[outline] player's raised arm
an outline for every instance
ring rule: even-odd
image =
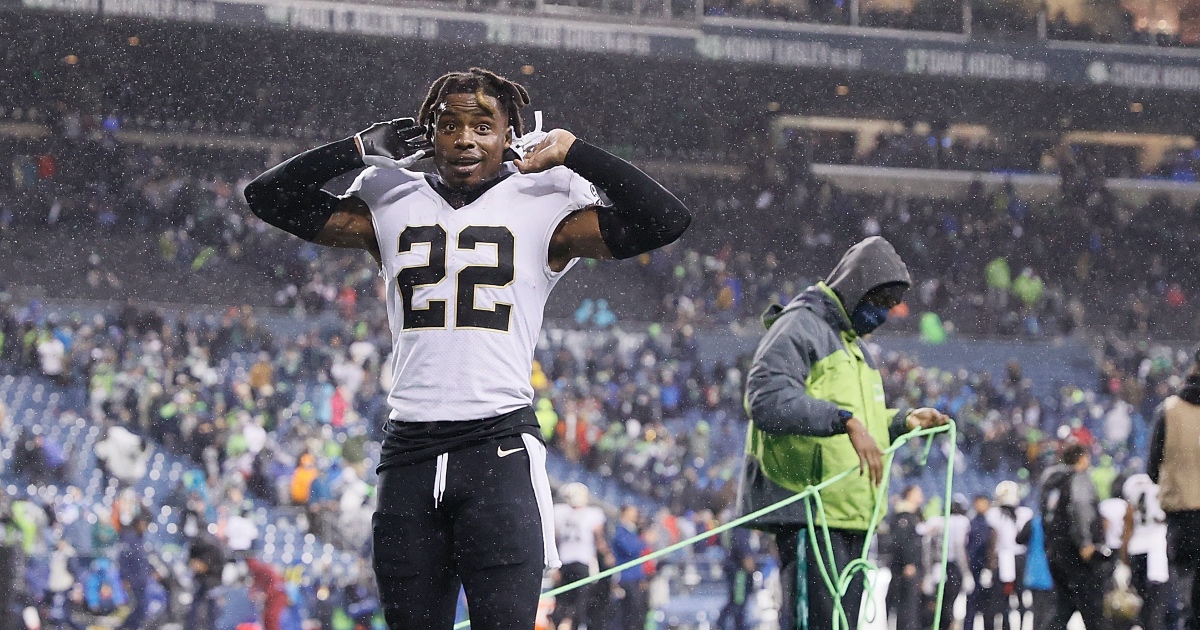
[[[550,244],[549,261],[552,269],[562,269],[573,257],[626,259],[654,250],[677,240],[691,223],[691,215],[687,207],[655,180],[628,162],[581,140],[565,130],[557,129],[549,132],[546,138],[515,164],[524,173],[541,171],[560,165],[566,166],[604,191],[612,203],[611,207],[595,207],[570,215],[557,229]]]
[[[354,136],[301,153],[261,174],[246,187],[245,196],[251,211],[265,222],[308,241],[324,245],[362,249],[379,258],[370,212],[365,202],[353,196],[338,197],[321,188],[333,178],[367,166],[399,169],[409,166],[426,155],[430,146],[423,127],[417,126],[410,117],[375,124]]]

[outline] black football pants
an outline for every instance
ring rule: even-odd
[[[1200,511],[1168,512],[1168,556],[1184,608],[1183,619],[1185,630],[1200,630]]]
[[[1170,591],[1171,585],[1163,583],[1153,583],[1148,580],[1148,558],[1147,554],[1130,555],[1130,568],[1132,575],[1131,584],[1134,590],[1143,600],[1143,605],[1139,614],[1138,625],[1147,630],[1164,630],[1166,626],[1166,618],[1169,601],[1168,595]]]
[[[779,554],[782,601],[780,616],[780,630],[819,630],[831,628],[835,607],[834,598],[827,587],[810,544],[808,531],[797,528],[780,528],[775,535]],[[831,571],[831,579],[836,582],[836,575],[850,562],[862,556],[865,532],[829,529],[835,567]],[[852,580],[841,602],[850,624],[849,630],[856,630],[864,589],[863,573],[858,573]],[[825,550],[823,533],[818,529],[817,533],[823,557]]]
[[[892,573],[886,597],[887,609],[896,616],[896,630],[923,630],[920,618],[921,606],[921,594],[919,576],[906,577],[900,569]]]
[[[1086,562],[1077,557],[1064,559],[1051,558],[1049,564],[1050,571],[1054,584],[1056,605],[1054,618],[1051,627],[1055,630],[1066,630],[1069,621],[1075,612],[1079,612],[1083,620],[1086,630],[1108,630],[1108,621],[1103,614],[1104,582],[1105,575],[1099,570],[1100,562]]]
[[[519,435],[452,452],[443,458],[390,468],[380,473],[378,485],[378,508],[373,518],[374,566],[386,623],[391,630],[450,630],[454,622],[460,585],[465,591],[473,630],[528,630],[534,626],[545,561],[541,519],[531,477],[529,456]]]
[[[588,625],[588,606],[591,595],[590,585],[562,593],[556,597],[555,608],[552,619],[556,628],[565,619],[572,619],[572,629]],[[566,585],[589,577],[590,569],[585,563],[565,563],[560,569],[560,576],[559,585]]]
[[[1041,590],[1031,589],[1032,600],[1033,630],[1052,630],[1057,608],[1056,597],[1053,590]]]

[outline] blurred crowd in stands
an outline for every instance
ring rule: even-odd
[[[1065,151],[1057,138],[1018,137],[1008,134],[981,133],[977,130],[958,133],[943,120],[924,122],[909,118],[895,123],[893,129],[876,133],[868,150],[860,154],[855,132],[789,130],[786,135],[787,153],[801,156],[816,164],[852,164],[868,166],[1020,174],[1061,175],[1060,163],[1089,162],[1104,178],[1165,179],[1182,182],[1195,182],[1200,171],[1200,153],[1190,148],[1178,148],[1166,151],[1160,160],[1148,166],[1140,164],[1138,147],[1129,145],[1074,143]]]
[[[912,270],[917,286],[896,316],[904,332],[921,332],[936,340],[952,333],[1036,337],[1069,335],[1083,325],[1162,337],[1189,337],[1197,332],[1195,253],[1200,250],[1198,214],[1161,196],[1138,208],[1123,202],[1104,188],[1105,161],[1091,152],[1058,154],[1054,169],[1061,179],[1061,195],[1046,201],[1023,201],[1009,186],[989,190],[975,183],[963,199],[930,199],[846,192],[809,174],[805,155],[784,151],[776,177],[748,176],[740,180],[681,177],[669,184],[703,220],[677,244],[631,262],[584,265],[550,305],[549,316],[604,328],[617,318],[698,326],[753,326],[765,303],[788,300],[815,279],[811,270],[832,266],[846,243],[879,233],[893,242]],[[346,316],[381,311],[380,282],[371,259],[356,252],[316,247],[269,228],[248,213],[240,191],[261,165],[262,156],[249,153],[152,149],[107,140],[32,144],[13,142],[11,177],[0,184],[0,234],[17,257],[51,254],[20,250],[68,234],[90,254],[67,279],[47,266],[21,274],[27,283],[41,284],[54,297],[104,297],[117,291],[171,302],[196,299],[188,279],[197,276],[218,289],[226,282],[257,282],[242,290],[253,302],[312,313],[332,310]],[[759,220],[764,215],[797,217],[783,224]],[[136,262],[127,258],[133,251],[146,253]]]
[[[191,318],[130,305],[118,313],[58,318],[36,306],[5,311],[0,329],[0,371],[8,374],[0,393],[27,403],[10,377],[33,377],[62,396],[40,415],[17,408],[5,419],[8,483],[50,490],[17,495],[40,516],[20,526],[31,561],[28,597],[48,615],[103,615],[141,598],[123,595],[119,560],[140,517],[147,518],[161,548],[186,542],[162,537],[164,531],[185,536],[190,561],[202,552],[204,565],[266,558],[280,565],[268,582],[293,588],[288,607],[310,618],[333,612],[332,600],[352,617],[362,571],[331,575],[321,562],[309,569],[288,569],[301,555],[284,550],[278,518],[293,524],[297,541],[312,535],[360,558],[367,555],[377,441],[386,402],[379,381],[385,379],[389,338],[385,320],[352,320],[292,336],[268,330],[249,308],[233,308],[223,315]],[[733,367],[701,368],[689,332],[589,335],[560,331],[544,339],[533,377],[546,436],[567,461],[581,462],[664,505],[660,512],[646,514],[646,528],[668,525],[672,535],[712,526],[741,450],[740,373]],[[187,615],[214,615],[205,608],[219,584],[240,580],[235,569],[205,573],[194,565],[184,581],[173,583],[170,565],[146,573],[163,601],[175,601],[181,588],[193,597]],[[66,604],[76,583],[86,590],[98,570],[116,585],[100,603]],[[159,478],[162,453],[182,461],[168,493],[145,492],[140,480]],[[51,426],[98,426],[93,460],[82,446]],[[84,515],[67,523],[57,514],[65,509]],[[55,581],[44,570],[57,565]],[[319,594],[337,586],[337,597]],[[66,562],[71,553],[87,560]]]
[[[294,326],[285,333],[260,321],[263,312],[237,306],[219,314],[167,312],[130,303],[118,312],[67,316],[22,298],[0,311],[0,394],[21,404],[0,414],[5,481],[17,495],[2,530],[26,557],[23,595],[51,626],[72,628],[82,615],[143,614],[213,622],[212,597],[224,584],[253,583],[254,606],[277,613],[283,628],[312,617],[331,628],[368,627],[375,611],[368,565],[359,563],[337,574],[331,549],[366,558],[389,340],[376,266],[363,254],[304,244],[250,217],[240,191],[266,161],[260,151],[148,148],[115,140],[123,120],[84,116],[65,106],[50,115],[54,138],[2,141],[11,161],[0,173],[0,259],[56,299],[140,295],[187,303],[193,295],[178,279],[195,277],[214,286],[252,279],[243,297],[287,313]],[[1150,409],[1179,385],[1180,353],[1143,340],[1196,336],[1200,216],[1161,197],[1134,208],[1108,194],[1103,177],[1144,175],[1131,164],[1095,155],[944,141],[945,136],[918,134],[909,126],[864,156],[819,146],[783,153],[777,178],[754,172],[737,181],[690,177],[669,183],[701,218],[680,243],[632,261],[581,265],[550,300],[552,324],[539,346],[533,373],[538,418],[555,455],[658,505],[658,510],[611,519],[630,548],[657,549],[720,523],[735,487],[746,429],[741,400],[746,357],[702,362],[698,339],[714,331],[758,332],[757,316],[770,301],[787,301],[817,279],[811,270],[831,268],[848,244],[874,234],[888,237],[909,265],[917,284],[892,315],[900,330],[939,344],[956,334],[1041,338],[1067,337],[1086,326],[1106,333],[1094,387],[1049,387],[1053,394],[1040,396],[1017,363],[1001,374],[935,369],[877,347],[890,399],[940,409],[959,419],[960,444],[931,454],[932,468],[954,456],[961,472],[978,471],[977,489],[1004,477],[1029,483],[1047,467],[1066,438],[1084,444],[1097,455],[1097,486],[1139,466],[1146,450]],[[1062,196],[1047,202],[1024,202],[1009,189],[974,188],[960,200],[849,193],[808,173],[809,161],[945,169],[1008,170],[1059,174]],[[294,103],[263,89],[249,99],[218,105],[239,108],[228,119],[267,129],[283,111],[310,128],[306,137],[330,137],[328,104]],[[724,559],[727,574],[749,564],[764,572],[766,543],[732,536],[660,563],[662,575],[694,573],[699,559]],[[178,99],[153,103],[151,115],[183,121],[167,131],[237,134],[242,123],[216,127],[192,115],[190,90]],[[629,147],[656,130],[580,110],[599,141]],[[132,43],[114,53],[130,72],[169,84],[197,80],[151,64]],[[67,74],[41,85],[37,76],[21,77],[39,104],[86,80]],[[1194,181],[1195,155],[1180,152],[1152,174]],[[681,102],[678,123],[706,118],[697,98],[678,98],[667,91],[632,97]],[[900,480],[926,482],[916,445],[897,459]],[[87,251],[82,266],[64,273],[58,248]],[[294,323],[333,313],[337,322],[297,331]],[[365,98],[354,105],[364,124],[381,116]],[[132,553],[144,535],[162,555]],[[338,65],[388,58],[359,51]],[[196,72],[208,83],[228,80],[203,67]],[[602,93],[584,77],[578,93]],[[146,250],[139,267],[126,255]],[[691,577],[666,585],[669,596]]]
[[[197,616],[219,584],[255,579],[255,568],[205,573],[202,567],[226,559],[269,558],[279,566],[263,582],[291,595],[271,601],[301,616],[373,614],[364,570],[333,577],[320,567],[300,571],[291,566],[300,554],[281,559],[282,535],[271,523],[279,515],[306,535],[361,556],[367,544],[378,433],[386,404],[379,383],[386,378],[389,339],[385,320],[359,315],[297,334],[273,331],[247,306],[218,315],[169,314],[132,305],[112,314],[56,316],[35,304],[5,310],[0,328],[0,371],[37,379],[63,396],[39,418],[14,407],[5,419],[6,483],[63,490],[19,493],[11,526],[31,560],[27,566],[31,601],[41,603],[45,615],[106,614],[122,606],[118,588],[101,588],[119,577],[124,550],[147,523],[164,548],[190,540],[190,571],[157,565],[147,570],[154,598],[132,600],[172,602],[181,591],[190,592]],[[533,375],[539,421],[554,452],[663,506],[637,521],[648,548],[659,548],[717,524],[733,496],[746,425],[740,408],[745,357],[707,365],[699,357],[697,331],[689,323],[624,326],[617,321],[604,333],[552,328],[542,336]],[[1036,479],[1066,438],[1084,444],[1098,455],[1095,476],[1139,468],[1148,442],[1147,418],[1154,405],[1177,387],[1186,354],[1113,335],[1104,346],[1095,387],[1065,387],[1040,398],[1015,362],[1002,374],[937,370],[872,345],[882,362],[889,399],[915,406],[935,406],[959,419],[958,468],[984,478]],[[147,494],[138,481],[160,474],[160,453],[181,461],[168,492]],[[95,425],[94,459],[50,427]],[[898,479],[925,480],[916,445],[898,457]],[[700,550],[678,556],[679,567],[724,553]],[[930,470],[945,464],[952,450],[934,450]],[[88,485],[93,466],[102,479]]]
[[[585,18],[591,13],[638,19],[677,19],[691,21],[701,12],[704,16],[817,23],[861,27],[982,34],[1024,40],[1044,39],[1161,46],[1195,46],[1194,36],[1187,38],[1189,16],[1180,13],[1174,20],[1149,19],[1153,13],[1139,7],[1116,4],[1084,11],[1072,5],[1047,6],[1031,5],[1009,0],[972,4],[969,10],[961,0],[915,0],[903,3],[868,0],[849,2],[842,0],[662,0],[550,0],[540,3],[533,0],[476,0],[448,2],[440,3],[453,10],[517,12],[525,13],[569,9],[574,16]]]
[[[544,112],[547,124],[586,132],[586,138],[627,158],[733,164],[761,157],[772,120],[782,114],[899,119],[905,116],[928,116],[990,127],[1005,135],[1112,130],[1191,134],[1185,123],[1193,106],[1184,92],[1163,94],[1133,116],[1126,97],[1098,98],[1076,94],[1063,98],[1040,87],[969,82],[961,86],[899,79],[894,83],[834,80],[810,69],[746,65],[738,73],[668,57],[649,65],[636,56],[567,54],[553,50],[463,49],[416,40],[356,36],[348,46],[335,34],[129,20],[99,20],[50,12],[30,11],[0,14],[0,27],[14,37],[0,72],[0,122],[31,137],[49,139],[33,126],[46,125],[69,139],[103,130],[127,138],[182,133],[208,138],[227,136],[273,143],[285,154],[300,145],[336,138],[375,122],[409,113],[423,98],[428,85],[446,68],[481,64],[524,82],[535,96],[531,106]],[[980,146],[972,156],[952,158],[1003,171],[1036,170],[1040,156],[1007,147],[1009,139],[994,147]],[[933,0],[910,14],[958,23],[958,3]],[[732,6],[786,8],[788,2],[730,2]],[[653,90],[624,89],[620,77],[635,77]],[[876,12],[866,3],[863,22],[875,15],[911,15],[906,11]],[[383,59],[418,58],[423,62],[398,68]],[[339,95],[364,91],[363,98],[345,104]],[[616,91],[622,97],[598,101],[590,96]],[[819,0],[842,13],[850,3]],[[804,89],[780,92],[775,86],[793,84]],[[976,16],[986,13],[987,3],[972,7]]]
[[[806,22],[929,31],[980,33],[1007,38],[1031,40],[1036,38],[1103,43],[1150,45],[1169,47],[1198,45],[1194,38],[1183,39],[1179,23],[1168,29],[1160,24],[1153,24],[1124,5],[1115,5],[1083,15],[1071,16],[1067,11],[1004,1],[973,4],[968,12],[961,3],[953,0],[919,0],[906,6],[895,3],[878,3],[865,0],[857,4],[827,0],[708,0],[703,7],[707,16]]]

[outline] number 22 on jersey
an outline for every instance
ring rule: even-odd
[[[475,299],[477,287],[503,288],[510,285],[515,279],[514,258],[515,240],[512,232],[504,226],[467,226],[453,238],[457,250],[477,250],[482,245],[493,245],[496,252],[496,265],[463,265],[448,280],[449,236],[442,226],[435,224],[423,226],[406,226],[399,236],[399,254],[411,253],[416,244],[428,245],[429,251],[428,261],[424,265],[403,267],[397,274],[396,281],[402,300],[403,330],[440,329],[448,327],[447,306],[446,300],[428,299],[424,308],[414,308],[413,303],[415,289],[437,286],[446,281],[455,282],[455,328],[470,328],[509,332],[512,306],[506,303],[496,302],[491,310],[478,308]]]

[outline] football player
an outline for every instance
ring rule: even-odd
[[[307,151],[267,171],[245,188],[251,210],[264,221],[314,243],[367,250],[381,265],[393,342],[392,381],[379,473],[377,511],[373,519],[374,565],[387,625],[392,629],[451,628],[460,584],[465,591],[475,630],[522,629],[533,627],[544,567],[558,567],[550,492],[530,381],[532,358],[549,292],[579,258],[624,260],[675,241],[690,224],[690,211],[668,191],[634,166],[560,129],[525,135],[520,109],[530,102],[525,88],[490,71],[474,68],[444,75],[432,84],[416,118],[378,123],[349,138]],[[321,190],[330,179],[365,167],[344,197]],[[405,169],[431,154],[436,172],[425,175]]]

